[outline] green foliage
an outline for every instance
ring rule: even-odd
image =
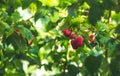
[[[119,76],[120,74],[120,69],[119,71],[120,67],[119,68],[120,64],[119,56],[116,56],[115,58],[111,60],[110,69],[112,73],[112,76],[117,75],[115,76]]]
[[[117,0],[103,0],[103,4],[104,8],[109,10],[113,9],[114,10],[115,9],[117,4]]]
[[[101,15],[102,17],[104,13],[104,10],[101,5],[100,3],[97,3],[93,4],[90,8],[88,18],[89,22],[93,25],[95,25],[97,21],[101,19]]]
[[[0,22],[0,27],[1,25],[0,32],[0,36],[3,35],[5,29],[5,25],[4,22]]]
[[[7,45],[8,45],[12,44],[16,51],[17,50],[21,50],[21,51],[26,49],[26,41],[22,36],[17,34],[18,33],[14,33],[12,34],[8,37],[7,37],[6,41]]]
[[[76,76],[79,72],[79,68],[73,65],[68,65],[68,70],[69,76]]]
[[[114,21],[119,24],[120,22],[119,23],[120,20],[119,19],[120,13],[115,14],[112,18],[114,19],[112,20],[116,20]]]
[[[38,0],[22,0],[22,7],[23,9],[27,8],[30,4]]]
[[[119,48],[120,50],[120,18],[119,20],[120,15],[119,11],[120,11],[120,0],[0,0],[0,56],[0,76],[34,76],[34,70],[39,69],[43,71],[43,67],[45,71],[44,75],[41,72],[39,76],[75,76],[120,76],[120,60],[119,62],[120,53]],[[78,36],[83,36],[84,40],[84,45],[76,49],[72,49],[71,40],[69,37],[65,37],[61,30],[68,29]],[[94,37],[92,42],[90,42],[91,36],[90,38],[91,33]]]
[[[102,60],[102,56],[101,55],[99,56],[93,56],[91,55],[87,57],[85,61],[85,66],[90,74],[92,75],[90,76],[94,76],[95,74],[95,72],[96,74],[100,66]]]
[[[21,17],[20,16],[19,12],[14,12],[11,16],[12,21],[14,22],[19,21]]]

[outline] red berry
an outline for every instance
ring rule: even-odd
[[[84,41],[84,38],[82,36],[78,36],[75,40],[75,44],[79,47],[83,45]]]
[[[94,35],[93,34],[89,36],[91,37],[89,38],[94,39]]]
[[[73,49],[77,49],[77,46],[75,40],[71,40],[71,45]]]
[[[72,33],[69,37],[71,38],[69,39],[75,39],[76,38],[76,34]]]
[[[91,39],[90,38],[89,43],[91,43],[95,40]]]
[[[68,37],[69,36],[71,35],[71,31],[68,29],[64,29],[63,31],[64,35]]]
[[[21,31],[18,29],[16,30],[14,31],[18,33]]]
[[[92,43],[94,41],[95,37],[92,33],[90,36],[89,44],[90,43]]]

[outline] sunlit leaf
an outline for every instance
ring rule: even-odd
[[[119,20],[120,14],[120,13],[118,13],[112,16],[113,20],[117,23],[120,23],[120,18]]]
[[[58,21],[59,17],[59,13],[58,12],[54,12],[53,15],[50,16],[50,17],[51,22],[55,22],[54,23]]]
[[[59,4],[58,0],[38,0],[40,1],[44,4],[42,5],[50,6],[48,7],[57,6]]]
[[[104,23],[100,21],[98,21],[96,27],[97,30],[100,31],[109,31],[108,26]]]

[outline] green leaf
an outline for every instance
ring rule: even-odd
[[[120,24],[116,27],[115,32],[119,34],[120,32]]]
[[[77,14],[76,9],[74,9],[70,7],[69,6],[68,11],[69,15],[72,16],[76,16],[76,12]]]
[[[117,1],[119,0],[103,0],[103,7],[108,10],[115,9],[116,5],[117,7]]]
[[[108,43],[108,54],[111,55],[115,50],[117,45],[114,41],[114,43]]]
[[[100,1],[98,0],[86,0],[87,3],[91,6],[92,6]]]
[[[117,55],[116,57],[111,60],[110,67],[110,72],[113,74],[110,76],[119,76],[120,74],[120,59],[119,61],[120,55]]]
[[[13,62],[14,64],[16,69],[20,72],[20,71],[23,72],[22,63],[20,60],[15,59]]]
[[[62,58],[62,53],[59,53],[55,52],[57,53],[51,52],[52,57],[55,63],[59,63],[61,58]]]
[[[0,21],[0,36],[3,35],[5,29],[8,28],[9,28],[9,26],[6,22]]]
[[[0,36],[3,35],[5,28],[4,24],[2,24],[4,23],[0,21]]]
[[[36,21],[41,18],[45,18],[48,17],[52,18],[53,23],[54,22],[56,22],[58,20],[59,16],[58,10],[57,9],[53,7],[41,6],[40,7],[41,3],[40,2],[36,13],[35,14],[35,21]],[[54,21],[54,20],[55,20],[56,21]]]
[[[22,32],[23,36],[28,40],[32,40],[32,32],[28,29],[24,27],[23,26]]]
[[[102,7],[100,3],[97,3],[93,5],[90,7],[88,18],[89,22],[93,25],[95,25],[97,21],[101,19],[101,17],[104,13],[104,9]]]
[[[49,22],[47,26],[46,24],[46,31],[49,31],[55,28],[56,27],[56,23]]]
[[[5,18],[9,15],[8,14],[6,11],[2,11],[2,14],[0,14],[0,18]]]
[[[15,8],[19,7],[21,4],[21,0],[13,0],[11,1],[9,0],[7,1],[8,5],[13,6]]]
[[[76,2],[74,3],[70,6],[68,8],[68,12],[70,16],[76,16],[77,15],[77,11],[80,4],[80,2]],[[82,0],[81,4],[83,2]]]
[[[120,13],[118,13],[114,15],[113,14],[112,18],[116,23],[120,24]]]
[[[52,71],[52,67],[53,63],[48,63],[50,64],[44,65],[45,67],[46,72],[48,70]]]
[[[34,18],[35,22],[42,17],[44,17],[44,14],[43,16],[41,12],[42,8],[41,10],[37,10],[37,12],[35,14],[35,20]]]
[[[22,35],[19,35],[15,32],[12,34],[8,37],[7,37],[6,41],[7,45],[12,44],[15,49],[15,50],[19,50],[23,52],[25,52],[22,50],[25,50],[27,45],[27,43],[25,39]]]
[[[79,8],[79,6],[83,4],[84,2],[84,0],[77,0],[76,2],[72,3],[72,5],[68,7],[68,12],[70,16],[77,16],[77,12]]]
[[[29,61],[30,63],[30,65],[36,65],[41,66],[40,58],[36,55],[28,54],[25,59]]]
[[[108,26],[104,23],[100,21],[98,21],[96,27],[97,31],[109,31]]]
[[[43,7],[41,6],[38,10],[37,8],[37,12],[35,14],[35,21],[36,21],[41,18],[43,18],[48,15],[48,14],[50,11],[47,7]]]
[[[26,76],[25,73],[21,72],[16,72],[18,71],[12,72],[12,70],[10,71],[4,74],[6,75],[3,76]],[[13,70],[15,70],[14,68]]]
[[[59,13],[58,12],[54,12],[52,16],[50,16],[51,23],[52,22],[54,23],[58,21],[59,17]]]
[[[69,76],[76,76],[79,72],[79,68],[74,65],[68,65],[68,70]]]
[[[11,18],[13,21],[14,22],[19,21],[20,17],[21,19],[19,12],[14,12],[11,17]]]
[[[85,66],[88,71],[91,75],[92,76],[94,76],[95,72],[96,74],[101,64],[102,58],[102,56],[101,55],[97,56],[96,56],[91,55],[89,56],[85,59]]]
[[[110,39],[110,37],[108,36],[100,35],[100,40],[99,38],[100,43],[105,44],[103,43],[107,43]]]
[[[10,36],[12,33],[13,35],[14,29],[12,28],[10,29],[8,30],[10,31],[6,31],[6,38]]]
[[[59,0],[59,6],[63,8],[67,7],[65,6],[70,6],[71,4],[76,2],[78,0],[66,0],[68,1],[64,0]]]
[[[22,0],[22,8],[24,9],[28,7],[31,3],[36,1],[38,0]]]
[[[32,47],[31,47],[29,51],[31,52],[29,53],[32,53],[36,55],[38,55],[39,50],[38,47],[34,47],[36,46]]]

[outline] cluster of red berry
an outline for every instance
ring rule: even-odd
[[[77,48],[82,46],[84,42],[84,38],[82,36],[78,36],[74,33],[70,33],[72,32],[68,29],[64,29],[63,32],[63,33],[67,38],[68,36],[71,40],[71,45],[73,49],[77,49]]]
[[[72,32],[68,29],[64,29],[63,32],[63,33],[65,36],[70,38],[71,40],[71,45],[73,49],[77,49],[77,48],[82,46],[84,44],[84,40],[83,36],[78,36],[74,33],[70,33]],[[92,43],[94,41],[95,37],[91,32],[89,35],[90,36],[90,40],[87,42]]]

